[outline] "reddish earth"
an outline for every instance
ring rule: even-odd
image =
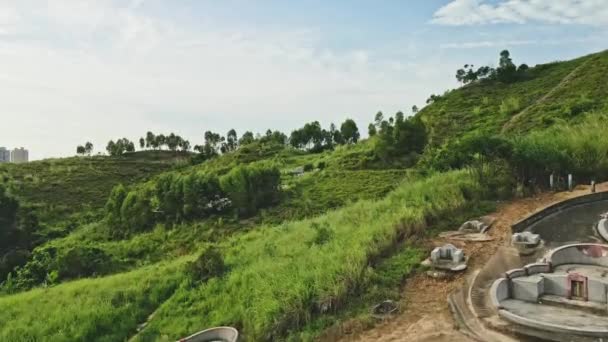
[[[352,332],[357,331],[356,324],[346,324],[340,329],[332,330],[342,330],[341,336],[337,337],[332,333],[323,340],[353,341],[406,341],[410,342],[445,341],[473,341],[457,330],[448,307],[447,300],[448,294],[463,285],[465,277],[483,266],[499,247],[509,244],[511,232],[511,225],[529,215],[555,202],[589,193],[589,187],[580,186],[574,192],[544,193],[532,198],[520,199],[500,204],[496,212],[490,215],[497,219],[488,234],[495,239],[487,242],[467,242],[450,240],[449,242],[464,250],[466,254],[470,256],[468,271],[450,280],[439,280],[431,278],[423,273],[419,273],[408,279],[402,291],[401,309],[400,313],[391,319],[368,330],[364,331]],[[440,237],[422,242],[429,249],[449,241]],[[604,183],[598,186],[598,191],[608,191],[608,183]]]

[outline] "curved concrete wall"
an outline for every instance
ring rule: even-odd
[[[549,206],[536,213],[535,213],[520,221],[512,225],[512,232],[514,233],[523,231],[530,226],[546,217],[561,211],[577,206],[600,201],[608,201],[608,192],[600,192],[597,193],[581,196],[563,201]]]
[[[599,235],[606,241],[608,241],[608,219],[601,219],[598,224],[597,229]]]
[[[523,267],[528,275],[531,275],[539,273],[546,273],[551,272],[551,265],[548,263],[532,263],[534,264],[529,264]]]
[[[520,316],[503,309],[499,310],[499,315],[508,321],[529,327],[535,328],[537,329],[560,333],[573,334],[571,333],[587,336],[607,337],[608,331],[608,325],[606,328],[596,329],[581,328],[559,325]]]
[[[510,294],[509,287],[509,280],[505,278],[498,278],[492,285],[490,291],[490,298],[493,305],[497,308],[501,308],[500,302],[509,298]]]
[[[583,244],[572,244],[559,247],[549,252],[546,257],[546,262],[550,263],[554,267],[565,264],[580,264],[607,267],[608,269],[608,245],[585,243]]]
[[[523,268],[519,268],[517,269],[513,269],[506,272],[505,275],[506,278],[511,279],[524,276],[526,275],[526,270]]]

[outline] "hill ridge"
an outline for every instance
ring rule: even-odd
[[[579,74],[581,70],[585,68],[591,61],[598,58],[598,54],[590,58],[586,59],[583,63],[578,66],[562,79],[556,86],[551,89],[544,95],[540,98],[529,105],[513,116],[504,124],[501,130],[503,134],[510,130],[517,121],[531,110],[532,108],[545,102],[555,94],[557,93],[557,91],[564,87],[573,79]]]

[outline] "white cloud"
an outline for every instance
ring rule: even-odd
[[[535,45],[540,43],[534,40],[513,40],[511,41],[477,41],[450,43],[444,43],[440,45],[440,48],[445,49],[466,49],[481,48],[498,47],[502,48],[512,46],[531,45]]]
[[[556,24],[608,25],[608,1],[604,0],[502,0],[497,3],[492,3],[486,0],[453,0],[436,11],[431,22],[444,25],[470,25],[504,23],[515,23],[538,22]]]
[[[33,0],[12,1],[0,1],[0,29],[6,29],[7,35],[0,35],[0,66],[1,120],[16,129],[1,132],[0,146],[27,146],[34,158],[73,154],[76,145],[92,139],[97,151],[102,151],[108,139],[124,136],[135,139],[148,130],[159,132],[175,131],[199,143],[204,130],[211,129],[222,133],[233,127],[241,134],[244,130],[263,131],[267,128],[287,131],[307,121],[318,119],[325,123],[344,119],[347,115],[356,119],[363,131],[377,109],[391,114],[420,102],[451,74],[452,66],[439,64],[438,57],[429,58],[423,65],[408,64],[404,56],[383,57],[381,51],[370,52],[364,48],[335,50],[323,46],[321,33],[315,28],[264,30],[250,28],[220,29],[193,27],[145,12],[147,1],[49,0],[43,5]]]

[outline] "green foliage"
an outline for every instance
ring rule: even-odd
[[[380,116],[376,116],[377,139],[375,141],[374,152],[381,160],[386,161],[394,157],[415,154],[420,154],[424,149],[427,143],[427,134],[425,125],[418,117],[414,116],[405,119],[403,113],[397,112],[394,119],[392,117],[387,120]]]
[[[230,198],[238,216],[243,217],[249,216],[253,214],[259,209],[272,205],[277,201],[280,190],[280,171],[276,166],[263,163],[258,163],[244,166],[238,166],[234,168],[227,174],[220,178],[220,184],[222,189]]]
[[[0,340],[16,342],[41,341],[124,341],[133,335],[138,324],[145,322],[148,316],[172,294],[183,279],[183,273],[179,271],[183,266],[184,260],[177,260],[168,264],[145,267],[135,271],[102,278],[87,279],[70,282],[46,289],[37,289],[16,295],[0,297],[0,336]]]
[[[218,248],[212,246],[204,249],[199,255],[196,260],[186,264],[186,273],[194,283],[205,282],[211,278],[221,276],[226,270],[226,266],[222,255]]]
[[[608,51],[564,62],[543,64],[528,68],[522,67],[517,70],[515,80],[507,82],[491,79],[481,82],[474,82],[442,96],[420,110],[418,115],[425,124],[429,135],[429,141],[432,146],[437,147],[448,141],[457,139],[471,132],[486,132],[496,134],[502,131],[509,133],[526,133],[532,130],[538,130],[563,122],[575,122],[581,115],[592,111],[605,109],[608,105],[608,92],[606,76],[608,72]]]
[[[546,186],[548,182],[548,176],[552,173],[563,176],[571,172],[581,181],[587,182],[592,179],[599,181],[608,180],[608,141],[604,138],[608,132],[608,124],[605,115],[590,115],[581,123],[574,125],[559,125],[545,131],[535,133],[514,139],[514,150],[512,163],[518,177],[523,182],[532,182],[538,185]]]
[[[228,324],[240,326],[243,333],[251,340],[278,339],[289,330],[302,328],[316,314],[333,312],[340,308],[346,297],[370,280],[364,276],[370,260],[392,246],[399,236],[420,233],[427,222],[462,206],[479,192],[479,185],[464,172],[455,172],[405,184],[382,201],[363,201],[312,220],[296,221],[273,227],[265,227],[226,241],[225,260],[231,271],[227,276],[210,280],[193,290],[179,290],[157,313],[147,329],[152,340],[164,335],[183,336],[199,327]],[[313,241],[317,233],[310,227],[313,222],[326,224],[334,230],[334,236],[321,246],[301,242]],[[273,253],[268,253],[269,242],[272,246]],[[208,314],[200,315],[201,310]]]
[[[106,147],[106,150],[110,156],[114,156],[114,157],[123,155],[126,152],[135,152],[135,147],[134,143],[126,138],[121,138],[115,142],[112,140],[109,141]]]
[[[80,246],[68,250],[63,254],[60,255],[57,260],[57,271],[58,279],[67,279],[91,276],[98,275],[102,275],[110,270],[112,265],[112,259],[101,248],[86,246]]]
[[[326,223],[321,224],[316,222],[311,223],[311,228],[315,231],[315,235],[312,243],[316,245],[323,245],[330,241],[334,237],[335,233]]]
[[[350,119],[346,119],[341,125],[340,127],[340,131],[341,135],[344,140],[345,143],[357,143],[357,140],[358,142],[360,136],[358,128],[354,120]]]
[[[518,99],[514,97],[509,97],[501,102],[499,109],[500,114],[504,116],[509,116],[515,113],[521,109],[520,103]]]

